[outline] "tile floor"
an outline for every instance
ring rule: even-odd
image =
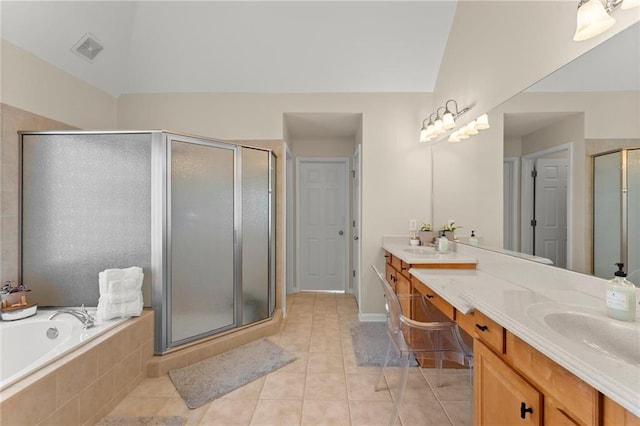
[[[348,323],[358,320],[355,300],[352,295],[319,293],[299,293],[288,296],[288,316],[279,333],[269,338],[296,355],[296,361],[195,410],[188,410],[167,376],[146,379],[125,398],[110,414],[124,416],[184,416],[188,425],[344,425],[364,426],[385,425],[392,410],[398,368],[386,368],[385,375],[390,390],[373,391],[380,369],[376,367],[357,367],[353,352]],[[434,371],[430,369],[412,368],[398,425],[468,425],[472,424],[471,391],[467,370],[445,370],[442,387],[433,386]]]

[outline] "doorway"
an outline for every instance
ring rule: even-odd
[[[521,230],[522,252],[549,259],[555,266],[566,268],[568,264],[568,221],[570,161],[571,155],[571,145],[567,144],[523,156],[522,166],[522,222]]]
[[[352,286],[352,290],[358,304],[360,303],[359,285],[360,273],[360,235],[361,223],[360,214],[361,196],[360,192],[361,172],[361,145],[357,145],[352,160],[353,174],[352,185],[352,263],[353,267],[352,278],[353,282]]]
[[[297,193],[296,199],[297,237],[297,286],[300,291],[316,291],[345,292],[347,287],[347,260],[349,233],[348,221],[349,215],[348,158],[325,158],[313,157],[309,158],[299,157],[296,161],[296,171]]]

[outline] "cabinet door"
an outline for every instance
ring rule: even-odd
[[[396,290],[395,288],[396,293],[399,297],[403,315],[409,318],[412,318],[411,305],[411,299],[408,297],[403,298],[402,296],[411,296],[411,285],[409,280],[403,275],[397,274]]]
[[[603,426],[640,426],[640,417],[635,416],[635,415],[607,397],[604,397],[603,406]]]
[[[474,340],[474,421],[476,425],[542,425],[542,397],[540,393],[516,373],[486,346],[478,340]]]
[[[574,419],[563,409],[557,405],[553,399],[545,396],[544,407],[544,425],[565,426],[576,426],[581,424]]]

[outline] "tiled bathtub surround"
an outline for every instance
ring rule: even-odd
[[[3,426],[20,425],[92,425],[110,411],[132,390],[140,383],[146,374],[146,365],[153,355],[153,311],[145,310],[140,317],[131,319],[107,333],[89,342],[75,351],[10,387],[0,393],[0,422]]]

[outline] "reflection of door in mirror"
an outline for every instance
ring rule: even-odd
[[[636,285],[640,284],[640,148],[634,149],[622,149],[595,155],[593,157],[593,274],[599,277],[606,278],[612,277],[615,270],[615,263],[620,262],[624,263],[629,280]]]
[[[567,264],[567,215],[568,197],[567,184],[570,173],[568,161],[571,145],[560,146],[528,154],[522,157],[521,200],[522,213],[521,240],[522,244],[519,251],[548,259],[556,266],[566,268]],[[513,202],[506,200],[515,198],[516,185],[512,184],[504,187],[505,207],[505,217]],[[512,225],[505,220],[505,235],[512,234],[508,228]],[[507,160],[505,160],[505,172],[510,173]],[[510,178],[505,174],[505,182]]]

